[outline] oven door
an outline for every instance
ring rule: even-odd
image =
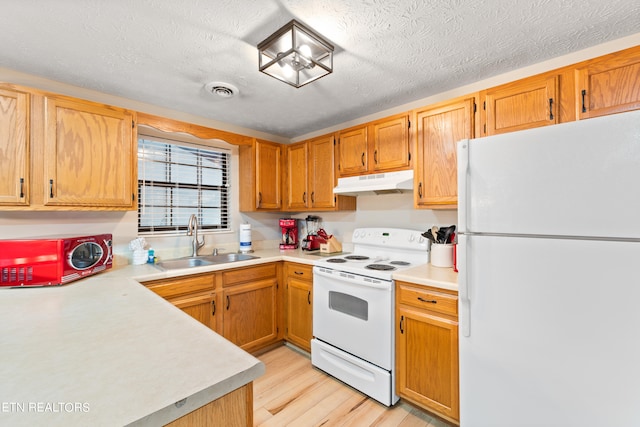
[[[389,371],[393,369],[392,347],[393,343],[393,282],[356,275],[316,266],[313,270],[313,333],[316,338]]]

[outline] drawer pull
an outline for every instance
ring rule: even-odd
[[[304,273],[305,272],[295,271],[294,270],[294,274],[299,275],[303,275]]]
[[[421,297],[418,297],[417,299],[422,302],[428,303],[437,304],[437,300],[427,300]]]

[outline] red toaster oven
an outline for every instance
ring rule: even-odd
[[[112,249],[112,234],[107,234],[73,237],[62,237],[58,236],[37,238],[0,240],[0,287],[19,287],[61,285],[94,274],[112,267],[113,258]]]

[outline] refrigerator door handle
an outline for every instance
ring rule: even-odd
[[[459,329],[463,337],[470,337],[470,298],[469,279],[468,281],[470,267],[467,254],[468,250],[468,242],[469,236],[462,234],[458,236],[458,242],[457,251],[459,271],[458,276],[459,304]]]
[[[467,193],[469,166],[469,139],[458,141],[457,150],[457,158],[458,174],[457,178],[458,184],[458,233],[463,233],[468,231],[467,226],[467,214],[468,204]]]

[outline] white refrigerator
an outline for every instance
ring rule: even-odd
[[[459,231],[458,240],[459,295],[460,427],[640,426],[640,111],[636,111],[484,138],[458,142]]]

